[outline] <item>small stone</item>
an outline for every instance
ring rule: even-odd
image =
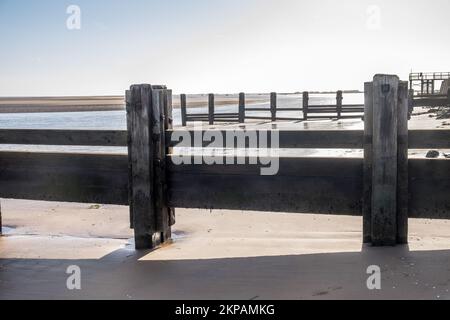
[[[435,150],[432,150],[428,152],[426,156],[426,158],[430,158],[434,159],[439,157],[440,156],[440,152]]]

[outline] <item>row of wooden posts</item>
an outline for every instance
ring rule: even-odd
[[[280,130],[278,147],[284,149],[306,148],[321,149],[364,149],[364,159],[340,157],[276,157],[279,162],[279,172],[273,176],[261,176],[262,165],[249,163],[220,164],[176,163],[172,148],[178,145],[178,137],[205,135],[204,129],[173,129],[172,94],[165,86],[133,85],[126,93],[128,130],[124,131],[30,130],[0,130],[0,144],[105,146],[109,147],[128,146],[128,154],[95,154],[31,152],[0,152],[0,198],[130,205],[130,221],[135,234],[136,249],[153,248],[171,239],[171,227],[175,222],[175,208],[189,208],[286,212],[363,216],[363,242],[379,246],[407,243],[408,234],[408,218],[427,218],[450,219],[450,161],[445,159],[408,159],[408,149],[450,149],[450,130],[408,130],[408,83],[400,81],[396,76],[376,75],[371,82],[365,84],[365,130]],[[244,130],[217,130],[224,136],[235,133],[253,134]],[[194,155],[182,154],[187,159]]]
[[[315,119],[325,119],[334,118],[338,119],[349,118],[361,118],[364,111],[364,105],[343,105],[343,92],[339,90],[336,94],[336,104],[332,105],[310,105],[310,92],[303,92],[302,99],[302,106],[297,108],[282,108],[278,107],[277,92],[270,93],[270,108],[254,107],[246,107],[246,97],[245,93],[239,93],[238,106],[238,113],[216,113],[215,108],[215,94],[208,94],[208,114],[188,114],[187,109],[187,98],[186,94],[181,94],[180,98],[182,125],[186,127],[188,122],[199,121],[208,122],[211,126],[216,123],[231,122],[245,123],[245,120],[267,120],[272,122],[285,120],[292,121]],[[277,116],[277,112],[286,112],[286,111],[302,113],[297,117],[283,117]],[[256,112],[270,112],[270,116],[260,116],[248,115],[247,112]]]
[[[427,107],[449,107],[450,109],[450,87],[447,92],[447,94],[442,94],[422,95],[418,95],[414,96],[414,91],[412,91],[413,101],[414,102],[412,102],[414,106]]]

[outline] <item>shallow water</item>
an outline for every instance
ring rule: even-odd
[[[0,128],[7,129],[69,129],[126,130],[126,111],[93,111],[91,112],[69,112],[47,113],[7,114],[0,114]],[[278,96],[278,105],[280,108],[295,107],[302,107],[302,102],[301,95]],[[332,95],[312,95],[310,98],[310,104],[322,105],[335,103],[335,97]],[[363,103],[363,94],[349,94],[344,96],[344,104],[354,104]],[[237,113],[238,109],[237,104],[216,107],[216,111],[222,113]],[[247,106],[266,108],[268,112],[247,112],[248,115],[262,115],[269,116],[269,102],[249,105]],[[175,127],[181,125],[181,113],[180,109],[174,109],[173,114]],[[298,117],[300,120],[302,116],[301,112],[278,112],[279,117]],[[200,108],[189,108],[187,113],[192,114],[207,113],[208,109],[205,107]]]
[[[126,130],[126,112],[124,111],[101,111],[79,112],[38,113],[0,114],[0,129],[57,129],[88,130]],[[72,152],[76,152],[127,153],[126,148],[108,147],[61,146],[56,146],[0,145],[0,150],[19,151]],[[283,108],[298,108],[302,106],[302,99],[301,95],[278,95],[278,107]],[[311,95],[310,100],[310,104],[320,105],[336,103],[334,95]],[[266,108],[268,111],[247,112],[246,115],[261,116],[270,116],[269,110],[270,106],[269,102],[247,105],[250,107]],[[344,96],[344,104],[359,104],[363,103],[363,94],[349,94]],[[216,112],[223,113],[237,113],[238,109],[237,104],[216,107]],[[303,116],[301,112],[282,111],[278,113],[278,117],[294,117],[299,119]],[[181,126],[181,109],[174,109],[173,114],[175,126]],[[208,108],[206,107],[188,109],[188,114],[208,113]],[[328,127],[327,122],[331,129],[335,127],[330,121],[325,121],[321,127]],[[349,124],[346,128],[354,128],[354,124]]]

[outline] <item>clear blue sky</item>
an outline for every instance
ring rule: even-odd
[[[131,83],[166,84],[177,92],[252,92],[313,90],[362,89],[364,81],[368,80],[376,73],[395,73],[406,79],[410,70],[421,71],[450,71],[450,19],[450,0],[415,1],[399,0],[318,0],[312,1],[290,0],[122,0],[0,0],[0,96],[92,95],[122,94]],[[66,8],[73,4],[81,7],[81,30],[66,29]]]

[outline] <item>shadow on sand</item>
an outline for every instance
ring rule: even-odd
[[[199,260],[161,261],[145,261],[152,252],[138,252],[124,248],[113,252],[100,259],[89,260],[15,259],[0,259],[0,299],[7,299],[241,299],[245,300],[276,299],[448,299],[450,286],[450,251],[410,251],[407,245],[393,248],[379,248],[363,247],[361,252],[242,258]],[[81,269],[82,290],[70,292],[66,287],[67,274],[66,270],[69,265],[78,265]],[[369,276],[366,272],[370,265],[378,265],[382,271],[382,291],[368,291],[366,283]]]

